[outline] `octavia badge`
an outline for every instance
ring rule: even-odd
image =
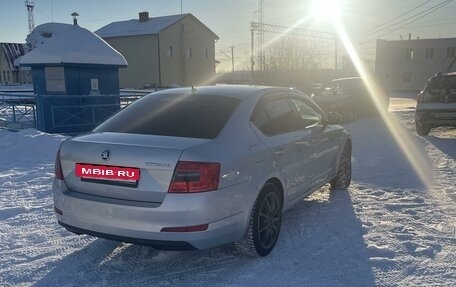
[[[108,160],[110,158],[111,152],[109,149],[105,149],[107,150],[102,151],[101,156],[102,159],[104,160]]]

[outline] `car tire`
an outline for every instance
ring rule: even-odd
[[[282,206],[283,204],[281,194],[277,186],[271,183],[267,183],[262,189],[255,202],[250,216],[247,234],[243,241],[236,243],[236,245],[241,252],[252,257],[263,257],[269,254],[273,250],[280,232],[282,217]]]
[[[331,189],[346,189],[350,186],[351,180],[352,169],[351,162],[352,147],[350,141],[347,141],[344,147],[339,164],[337,174],[335,178],[330,182],[331,186]]]
[[[430,129],[428,126],[421,124],[417,121],[415,121],[416,125],[416,130],[418,135],[421,136],[427,136],[430,132],[431,127]]]

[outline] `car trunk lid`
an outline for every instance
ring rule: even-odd
[[[77,137],[64,142],[60,152],[62,169],[65,182],[70,190],[77,192],[104,197],[134,201],[153,202],[162,202],[166,195],[176,166],[183,151],[210,140],[204,139],[132,134],[114,133],[95,133]],[[127,172],[127,176],[136,173],[140,180],[124,178],[113,178],[100,173],[93,175],[94,169]],[[77,171],[78,164],[86,168],[85,173],[81,176],[81,170]],[[93,167],[92,174],[87,174],[88,167]]]

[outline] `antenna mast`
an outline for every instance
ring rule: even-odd
[[[258,10],[254,12],[254,18],[256,18],[258,24],[257,37],[257,58],[258,70],[265,70],[266,68],[266,62],[264,42],[264,33],[265,35],[264,26],[264,0],[259,0],[258,5]]]
[[[35,27],[34,18],[34,14],[33,10],[34,10],[35,3],[30,1],[25,1],[25,5],[27,9],[28,15],[28,25],[29,33],[31,33]]]

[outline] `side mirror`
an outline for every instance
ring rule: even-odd
[[[343,122],[343,118],[340,114],[332,112],[328,112],[327,115],[327,123],[330,124],[342,124]]]

